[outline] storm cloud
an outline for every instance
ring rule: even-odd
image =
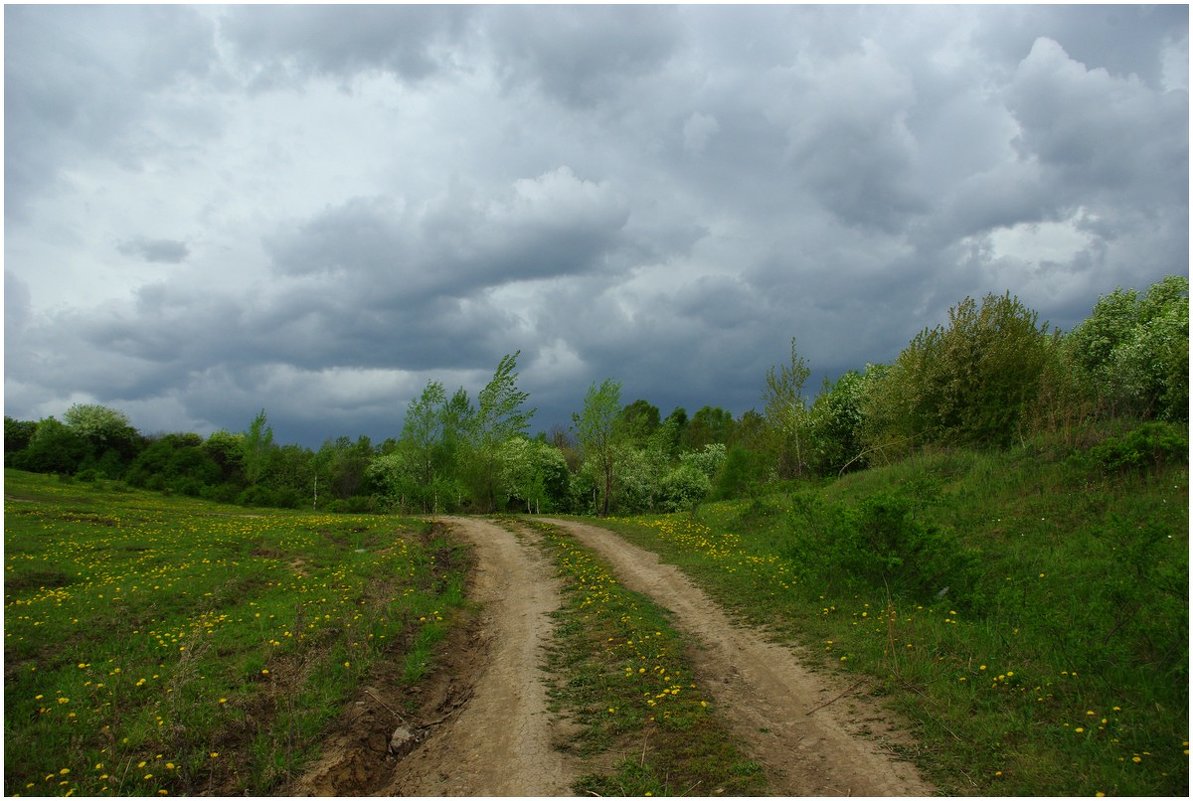
[[[766,368],[785,359],[793,336],[818,378],[894,357],[917,330],[939,323],[960,298],[1010,290],[1054,325],[1071,328],[1103,293],[1188,271],[1188,11],[1184,6],[685,6],[681,7],[345,6],[11,6],[5,8],[5,413],[32,420],[82,401],[119,406],[142,431],[241,429],[264,406],[281,440],[316,445],[328,436],[396,436],[408,401],[432,378],[476,393],[504,354],[521,350],[520,372],[541,428],[567,423],[591,381],[619,378],[626,402],[642,396],[664,409],[716,404],[737,413],[758,405]]]

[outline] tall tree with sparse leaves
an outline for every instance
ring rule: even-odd
[[[530,395],[517,387],[517,361],[520,351],[502,357],[491,381],[478,394],[476,409],[466,427],[469,438],[471,457],[468,461],[468,472],[474,498],[484,511],[493,511],[496,507],[500,478],[500,447],[509,438],[526,434],[535,410],[524,406]]]
[[[770,446],[778,475],[782,478],[791,478],[801,476],[809,455],[805,454],[808,424],[808,412],[804,396],[804,386],[811,372],[804,358],[798,355],[795,338],[791,339],[790,363],[768,368],[764,397],[764,415],[768,426]]]
[[[601,514],[609,515],[614,483],[618,426],[617,425],[621,409],[620,397],[621,383],[612,379],[605,379],[599,386],[594,382],[586,393],[582,413],[573,415],[573,422],[583,453],[584,461],[589,464],[599,478],[602,489]]]

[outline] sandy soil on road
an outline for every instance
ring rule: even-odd
[[[550,641],[552,620],[547,615],[561,605],[552,566],[535,546],[519,542],[511,532],[480,519],[450,518],[444,521],[476,546],[477,570],[472,598],[484,604],[482,628],[488,655],[475,678],[471,699],[456,718],[435,729],[424,744],[398,764],[394,781],[382,795],[550,796],[571,794],[570,785],[578,775],[569,758],[554,748],[545,687],[539,667],[543,660],[542,650]]]
[[[784,795],[842,796],[927,795],[933,792],[912,764],[895,759],[880,743],[896,736],[883,714],[863,699],[848,696],[849,685],[806,669],[788,648],[767,641],[757,630],[735,625],[723,610],[674,566],[662,564],[656,554],[634,546],[608,530],[564,520],[544,520],[565,529],[611,564],[615,575],[627,588],[643,593],[673,612],[675,625],[702,643],[692,656],[698,676],[717,702],[718,710],[753,758],[764,764],[774,792]]]

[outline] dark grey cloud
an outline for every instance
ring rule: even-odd
[[[149,262],[158,263],[176,264],[185,260],[189,253],[189,249],[185,242],[166,239],[149,239],[140,237],[119,242],[116,249],[122,254]]]
[[[1049,172],[1050,184],[1071,194],[1073,203],[1108,193],[1118,196],[1127,191],[1136,201],[1168,207],[1188,198],[1188,93],[1161,92],[1132,77],[1115,77],[1102,68],[1091,69],[1071,57],[1057,41],[1039,37],[1019,65],[1008,91],[1008,107],[1022,128],[1014,143],[1023,158],[1035,159]]]
[[[1058,43],[1074,60],[1103,68],[1119,79],[1134,75],[1153,88],[1158,88],[1163,75],[1163,50],[1158,45],[1168,41],[1178,44],[1183,40],[1187,51],[1188,7],[1181,5],[1148,5],[1124,4],[1097,9],[1066,7],[1061,5],[1029,6],[1002,6],[984,11],[981,26],[974,30],[973,40],[984,52],[1004,63],[1017,63],[1039,38],[1047,38]]]
[[[680,20],[676,8],[657,6],[612,7],[608,6],[514,6],[489,9],[486,30],[497,59],[497,67],[507,88],[531,84],[565,105],[582,110],[615,97],[625,96],[627,85],[632,86],[638,79],[654,74],[680,45]]]
[[[1185,7],[731,6],[695,7],[28,7],[6,7],[6,411],[25,417],[57,413],[79,399],[118,404],[149,430],[242,428],[263,405],[280,435],[313,444],[338,434],[394,435],[408,400],[431,378],[476,393],[503,354],[521,349],[520,369],[543,427],[566,422],[592,381],[619,378],[627,401],[642,396],[664,409],[715,404],[739,412],[758,404],[766,368],[786,359],[793,335],[818,378],[894,357],[916,331],[939,323],[960,298],[1010,290],[1056,325],[1071,327],[1104,292],[1188,271],[1188,11]]]
[[[513,185],[487,197],[458,184],[442,196],[413,208],[390,197],[354,198],[295,226],[288,226],[266,242],[276,271],[288,275],[325,274],[343,276],[372,298],[402,297],[410,300],[437,294],[471,294],[490,285],[584,273],[601,268],[621,245],[620,236],[629,216],[624,200],[607,184],[582,180],[565,165],[536,177],[518,179]]]
[[[77,6],[73,7],[5,6],[5,211],[8,218],[25,214],[27,204],[62,183],[64,173],[101,153],[104,160],[136,169],[156,146],[144,136],[156,103],[170,93],[210,75],[216,54],[213,27],[192,8],[180,6]]]
[[[360,71],[383,70],[407,80],[423,79],[451,62],[450,45],[463,33],[472,9],[461,6],[308,5],[292,6],[237,6],[229,9],[220,26],[223,35],[250,69],[253,82],[261,87],[280,82],[296,86],[312,74],[348,78]]]

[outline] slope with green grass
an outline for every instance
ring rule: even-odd
[[[645,516],[602,523],[680,566],[732,609],[822,653],[827,664],[870,676],[892,706],[908,719],[921,743],[920,766],[945,792],[989,794],[1185,795],[1188,788],[1188,501],[1187,435],[1181,427],[1152,424],[1117,434],[1081,453],[1037,446],[992,453],[945,451],[925,453],[893,466],[747,500],[706,505],[693,515]]]

